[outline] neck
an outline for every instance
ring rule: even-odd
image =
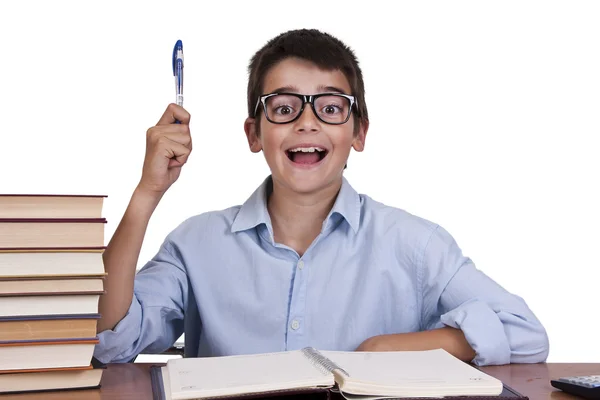
[[[277,243],[282,243],[292,248],[302,255],[321,231],[323,222],[332,208],[341,187],[342,179],[340,178],[321,190],[313,193],[299,194],[273,180],[273,191],[269,197],[267,206],[273,227],[274,239]]]

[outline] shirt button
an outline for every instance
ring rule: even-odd
[[[303,269],[304,265],[304,261],[303,260],[299,260],[301,261],[298,261],[297,266],[299,269]]]
[[[293,320],[291,324],[291,328],[294,330],[297,330],[299,328],[300,324],[297,320]]]

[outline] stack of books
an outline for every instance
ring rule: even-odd
[[[99,298],[104,292],[105,271],[102,256],[104,249],[104,229],[106,221],[102,216],[104,196],[62,195],[0,195],[0,393],[61,389],[99,387],[103,366],[92,363],[94,347],[98,342],[96,332]]]

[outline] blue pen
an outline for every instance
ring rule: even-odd
[[[183,78],[184,58],[183,54],[182,41],[178,40],[175,45],[173,51],[172,61],[173,73],[175,81],[176,95],[176,104],[183,107]]]

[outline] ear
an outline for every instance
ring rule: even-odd
[[[254,153],[260,152],[262,149],[262,145],[256,131],[256,120],[253,118],[247,118],[244,124],[244,128],[248,142],[250,150]]]
[[[361,152],[364,150],[367,132],[369,127],[369,121],[365,119],[361,119],[359,123],[360,123],[359,129],[353,141],[352,146],[356,152]]]

